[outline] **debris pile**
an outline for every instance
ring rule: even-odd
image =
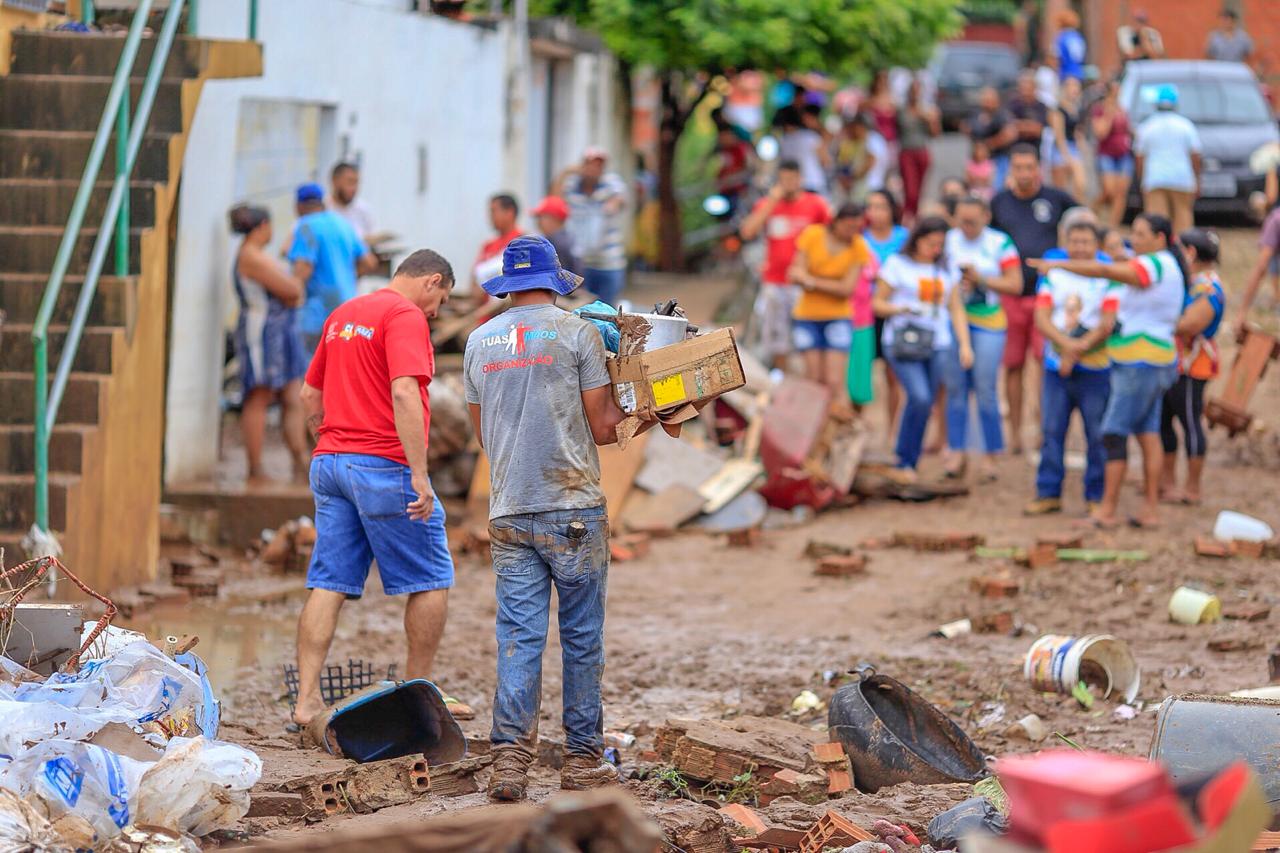
[[[9,656],[6,642],[0,648],[0,739],[0,849],[102,849],[116,838],[167,832],[175,850],[198,850],[192,838],[235,825],[249,809],[249,791],[262,773],[260,758],[242,747],[218,741],[219,710],[201,660],[188,649],[179,652],[177,639],[165,642],[167,654],[138,634],[111,627],[115,606],[94,593],[51,557],[7,570],[0,578],[30,577],[0,605],[0,629],[15,626],[22,596],[53,569],[105,603],[108,612],[97,622],[84,623],[82,639],[60,670],[44,677]],[[26,658],[38,660],[50,652],[34,640]],[[12,637],[12,631],[3,631],[0,640]]]

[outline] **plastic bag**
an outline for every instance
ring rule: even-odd
[[[149,764],[121,756],[96,745],[65,740],[48,740],[33,747],[0,768],[0,787],[24,797],[29,803],[39,801],[50,820],[71,816],[87,821],[100,840],[112,837],[133,820],[131,804]]]
[[[614,323],[602,320],[590,319],[589,322],[593,323],[601,334],[606,350],[613,353],[617,353],[620,346],[620,331]],[[584,313],[612,315],[617,315],[617,309],[607,303],[598,300],[574,310],[575,314],[580,316]]]
[[[170,742],[164,756],[147,770],[142,778],[138,795],[135,820],[140,825],[158,826],[201,836],[218,829],[234,826],[248,811],[250,802],[249,791],[262,775],[261,760],[253,752],[237,746],[200,737],[190,739],[176,736]]]

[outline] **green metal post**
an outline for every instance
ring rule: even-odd
[[[116,128],[116,175],[126,175],[126,188],[122,198],[120,212],[117,218],[115,232],[115,274],[119,277],[127,277],[129,270],[130,232],[130,216],[128,182],[129,162],[128,163],[130,99],[127,87],[117,115]]]
[[[197,35],[198,27],[198,13],[199,5],[198,0],[189,0],[187,6],[188,10],[187,15],[187,34],[193,36]]]
[[[94,0],[81,0],[81,14],[82,22],[87,26],[94,26],[96,18],[95,12]]]
[[[36,417],[34,421],[34,463],[36,479],[35,500],[35,510],[36,522],[40,529],[46,531],[50,530],[49,519],[48,467],[49,431],[45,415],[48,387],[48,367],[45,337],[37,337],[34,341],[35,382],[34,395]]]
[[[258,37],[258,0],[249,0],[249,40],[256,41]]]

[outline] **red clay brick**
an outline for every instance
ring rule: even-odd
[[[720,814],[730,819],[751,831],[753,835],[758,835],[766,829],[766,824],[755,811],[744,805],[735,803],[723,807],[719,809]]]
[[[1015,618],[1011,611],[1002,611],[984,614],[972,618],[973,627],[976,632],[982,634],[1008,634],[1013,630]]]
[[[1019,582],[1011,578],[989,576],[974,578],[971,582],[971,588],[979,593],[985,598],[997,599],[1016,596],[1020,588]]]
[[[621,562],[643,558],[649,554],[651,546],[651,538],[645,534],[629,534],[621,536],[613,537],[610,542],[611,556],[614,561]]]
[[[1059,546],[1051,542],[1038,542],[1027,551],[1027,566],[1032,569],[1039,569],[1054,565],[1058,562],[1058,552]]]
[[[832,742],[817,744],[814,748],[813,753],[815,760],[820,763],[843,762],[846,758],[846,754],[842,743],[838,742]]]
[[[1227,544],[1219,541],[1211,537],[1197,537],[1194,543],[1194,551],[1199,556],[1215,558],[1225,558],[1231,556],[1231,549]]]
[[[827,771],[828,777],[828,794],[839,794],[845,791],[852,789],[854,784],[851,770],[841,769],[830,769]]]
[[[1260,622],[1268,619],[1271,611],[1271,606],[1261,602],[1245,602],[1240,604],[1229,605],[1224,608],[1222,614],[1225,619],[1252,622]]]
[[[1263,555],[1265,543],[1260,541],[1253,541],[1236,539],[1230,543],[1230,553],[1234,556],[1250,558],[1261,558]]]
[[[1056,548],[1063,549],[1075,549],[1084,547],[1084,536],[1078,533],[1069,531],[1055,531],[1050,533],[1038,535],[1034,544],[1039,545],[1052,545]]]
[[[758,528],[752,528],[744,530],[731,532],[728,536],[728,543],[729,547],[751,548],[757,547],[762,542],[762,531]]]
[[[815,575],[837,577],[847,577],[865,573],[867,559],[865,555],[857,554],[846,556],[835,555],[826,557],[820,560],[814,571]]]

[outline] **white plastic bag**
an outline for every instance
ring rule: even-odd
[[[135,797],[140,781],[150,765],[121,756],[96,745],[65,740],[48,740],[33,747],[0,768],[0,787],[41,804],[51,821],[67,815],[83,819],[93,828],[99,840],[110,838],[134,820],[130,804]]]
[[[250,802],[249,791],[261,776],[262,767],[260,758],[249,750],[227,743],[198,738],[173,737],[164,756],[144,773],[139,786],[135,819],[139,825],[158,826],[200,836],[218,829],[234,826],[248,811]]]

